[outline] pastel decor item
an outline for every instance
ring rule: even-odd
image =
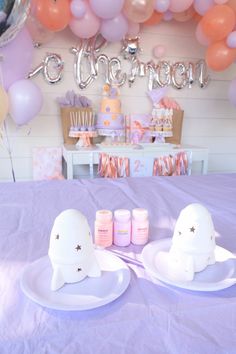
[[[121,11],[124,4],[124,0],[118,0],[114,1],[108,0],[89,0],[90,5],[93,12],[99,17],[103,19],[109,19],[113,18],[118,15]]]
[[[71,15],[70,8],[70,4],[69,0],[47,0],[39,1],[41,0],[36,0],[35,7],[35,15],[39,22],[46,28],[51,31],[55,32],[60,31],[66,28],[70,20]]]
[[[81,281],[86,277],[101,277],[101,271],[95,255],[94,249],[91,236],[91,232],[86,218],[80,211],[73,209],[67,209],[58,215],[56,218],[51,232],[49,249],[48,253],[52,265],[53,271],[51,282],[51,290],[53,291],[57,290],[67,283],[73,283]]]
[[[9,110],[13,120],[19,126],[26,124],[30,121],[40,112],[43,102],[43,98],[41,90],[33,81],[27,80],[19,80],[11,85],[8,91],[10,106]]]
[[[85,3],[86,11],[83,17],[79,18],[72,17],[69,23],[69,26],[71,30],[74,34],[80,38],[87,39],[93,37],[98,31],[100,27],[101,23],[100,18],[95,15],[87,4],[88,3]]]
[[[3,58],[0,64],[3,77],[3,86],[7,91],[13,83],[26,77],[30,69],[32,63],[33,57],[33,50],[34,52],[33,42],[27,29],[23,28],[12,41],[5,46],[0,49],[0,57],[2,56]],[[17,57],[17,62],[15,61]]]
[[[204,34],[209,38],[214,41],[218,41],[222,40],[234,29],[235,25],[235,20],[236,20],[234,11],[228,6],[226,5],[215,5],[204,15],[200,23],[201,23],[202,29]]]
[[[169,10],[177,13],[182,12],[186,10],[193,4],[194,0],[171,0]]]
[[[113,241],[113,216],[111,211],[109,210],[99,210],[96,212],[95,229],[95,244],[100,247],[104,247],[105,248],[111,246]]]
[[[215,262],[215,257],[214,253],[215,249],[215,232],[212,218],[208,210],[203,205],[196,203],[186,206],[181,212],[176,223],[172,240],[172,244],[168,256],[169,272],[171,276],[182,281],[192,281],[196,272],[202,271],[209,265],[213,265]]]
[[[131,214],[129,210],[123,209],[116,209],[114,213],[114,241],[113,241],[116,246],[127,246],[130,244],[131,240]]]
[[[150,123],[151,119],[151,115],[149,114],[130,114],[125,117],[126,119],[126,141],[134,144],[143,143],[149,143],[151,142],[151,138],[149,128]]]
[[[9,103],[8,96],[6,92],[3,87],[0,86],[0,128],[1,126],[1,125],[5,119],[8,112],[9,107]]]
[[[146,209],[140,208],[136,208],[132,210],[132,229],[131,242],[136,245],[143,245],[147,243],[149,238],[149,225],[148,210]]]
[[[33,180],[51,180],[56,179],[60,180],[65,178],[62,175],[62,149],[59,147],[39,147],[37,148],[33,148]]]
[[[124,9],[124,13],[125,15],[130,21],[138,23],[142,23],[149,19],[151,16],[154,10],[154,5],[155,1],[153,0],[125,0]]]

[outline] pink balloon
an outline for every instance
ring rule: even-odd
[[[201,22],[199,22],[196,28],[196,30],[195,34],[198,41],[201,45],[205,46],[209,46],[211,44],[211,40],[207,37],[205,35],[202,30],[201,26]]]
[[[23,28],[13,40],[9,42],[6,46],[0,48],[0,56],[3,56],[3,60],[0,64],[2,72],[3,78],[3,85],[6,90],[16,81],[27,77],[29,71],[31,67],[33,56],[33,51],[34,49],[32,40],[26,28]]]
[[[138,35],[140,31],[140,24],[132,22],[128,22],[128,28],[127,35],[131,37],[134,37]]]
[[[195,0],[194,3],[194,8],[196,12],[202,16],[212,7],[215,5],[215,4],[214,0]]]
[[[228,95],[229,99],[229,101],[230,101],[232,105],[236,107],[236,77],[235,80],[234,78],[230,84],[229,89]]]
[[[92,11],[99,17],[103,19],[111,19],[115,17],[120,13],[122,9],[124,4],[124,0],[89,0]]]
[[[125,17],[121,14],[110,20],[105,20],[102,22],[101,29],[101,33],[104,38],[108,41],[112,42],[119,41],[125,36],[128,30],[128,23]]]
[[[169,10],[173,12],[182,12],[186,10],[193,4],[194,0],[171,0]]]
[[[93,37],[99,30],[101,23],[99,18],[93,13],[88,5],[86,5],[87,7],[86,12],[83,18],[79,19],[73,18],[70,21],[69,26],[72,32],[77,36],[85,39]]]
[[[83,17],[85,15],[87,8],[85,1],[81,0],[72,0],[70,4],[70,9],[73,16],[78,19]]]
[[[27,123],[37,115],[40,111],[43,103],[43,99],[41,91],[37,85],[33,82],[29,80],[19,80],[10,86],[8,93],[9,97],[10,107],[9,111],[15,123],[20,126]]]
[[[160,58],[164,56],[166,52],[166,50],[165,46],[161,45],[156,45],[153,49],[153,54],[156,58]]]

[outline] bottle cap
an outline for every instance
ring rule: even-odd
[[[103,221],[110,221],[108,222],[112,221],[112,212],[109,210],[99,210],[97,211],[96,212],[96,220]]]
[[[148,217],[148,210],[146,209],[141,208],[137,208],[132,210],[132,214],[135,219],[146,220]]]
[[[115,209],[114,215],[115,219],[119,220],[120,221],[128,221],[130,218],[131,214],[129,210],[123,209],[117,209],[116,211]]]

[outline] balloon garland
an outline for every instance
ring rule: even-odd
[[[76,61],[83,53],[83,45],[90,46],[89,41],[100,33],[106,42],[114,42],[122,40],[126,37],[134,37],[138,35],[141,26],[155,25],[161,22],[174,20],[179,22],[196,21],[196,38],[206,49],[206,62],[208,67],[215,71],[223,71],[232,65],[236,59],[236,0],[230,0],[93,0],[0,0],[0,52],[2,81],[0,87],[1,96],[4,98],[4,92],[8,92],[9,105],[13,120],[18,124],[24,124],[31,120],[40,111],[41,105],[35,105],[34,102],[42,102],[42,93],[36,88],[34,83],[26,84],[25,79],[29,72],[32,61],[33,43],[43,44],[52,39],[55,32],[61,31],[67,27],[81,40],[81,47],[71,49]],[[118,57],[111,59],[100,53],[95,62],[91,60],[92,77],[83,78],[79,68],[75,66],[75,75],[81,86],[85,86],[88,81],[96,77],[98,65],[104,63],[110,68],[106,77],[107,82],[115,78],[123,82],[125,78],[121,75],[117,77],[115,72],[119,72],[120,64]],[[57,54],[51,53],[29,76],[33,76],[38,72],[43,72],[47,80],[51,83],[60,81],[63,62]],[[128,81],[131,83],[136,74],[143,76],[146,69],[152,72],[152,63],[141,63],[137,59],[133,61],[132,74]],[[175,69],[183,73],[187,70],[188,82],[191,86],[193,68],[192,64],[187,68],[181,63],[175,63]],[[230,85],[229,94],[230,102],[236,107],[235,78]],[[203,62],[199,62],[200,70],[199,84],[202,88],[207,83],[204,73]],[[154,56],[161,59],[166,49],[157,45],[154,49]],[[56,76],[50,76],[48,69],[51,62],[55,62],[58,69]],[[29,114],[24,115],[18,107],[22,104],[21,99],[27,101]],[[1,122],[3,119],[8,106],[7,100],[2,98]],[[173,75],[169,78],[167,74],[167,81],[171,79],[174,86],[180,88],[185,84],[177,82]],[[170,69],[167,62],[160,61],[164,71],[168,73]],[[12,62],[17,57],[18,65],[13,65]],[[89,53],[97,52],[96,48]],[[115,66],[118,70],[114,71]]]

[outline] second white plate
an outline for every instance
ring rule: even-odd
[[[155,278],[173,286],[196,291],[215,291],[230,287],[236,283],[236,257],[229,251],[219,246],[216,246],[215,253],[216,263],[207,267],[206,269],[200,272],[196,273],[193,281],[185,282],[178,282],[171,279],[168,275],[167,265],[163,259],[157,257],[159,252],[168,252],[171,245],[171,238],[163,239],[149,243],[144,248],[142,252],[142,258],[143,264],[148,273]]]
[[[102,271],[101,277],[97,278],[86,278],[80,282],[71,284],[67,284],[57,291],[51,291],[50,286],[52,275],[52,267],[48,256],[43,257],[28,265],[22,273],[21,282],[21,288],[27,297],[40,305],[53,309],[69,311],[82,310],[86,310],[96,308],[112,302],[124,293],[128,286],[130,281],[130,271],[125,262],[108,251],[100,250],[96,250],[96,256]]]

